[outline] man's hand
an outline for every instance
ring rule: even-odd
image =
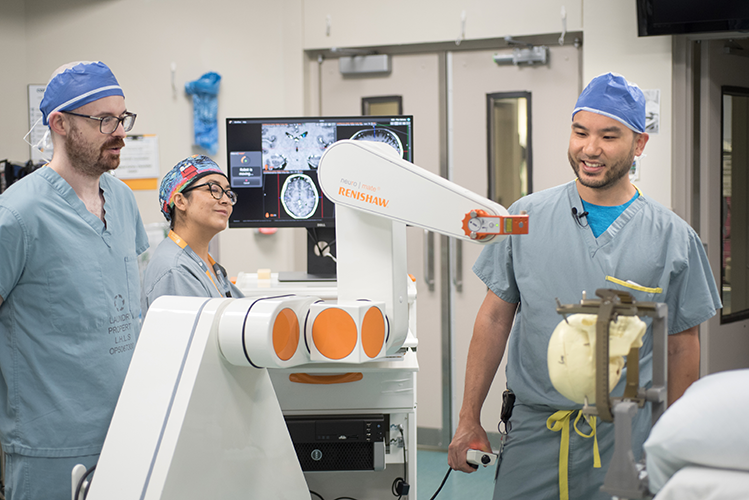
[[[475,449],[491,453],[492,451],[485,431],[478,422],[467,423],[461,421],[448,449],[448,464],[454,470],[458,470],[468,473],[475,472],[476,469],[466,462],[466,457],[469,449]]]

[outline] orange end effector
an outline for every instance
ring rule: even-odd
[[[500,216],[492,215],[481,209],[477,209],[470,212],[465,215],[462,226],[465,234],[475,240],[482,240],[490,236],[497,235],[528,234],[528,215],[524,213],[517,215]]]

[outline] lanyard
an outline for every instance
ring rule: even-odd
[[[200,268],[204,272],[221,296],[230,297],[232,296],[226,272],[209,254],[208,258],[214,272],[213,275],[210,271],[203,260],[190,248],[186,241],[179,237],[174,231],[170,231],[168,237],[173,241],[181,248],[197,263]],[[212,278],[215,274],[216,281]]]

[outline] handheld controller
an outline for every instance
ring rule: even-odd
[[[480,465],[487,466],[492,465],[496,462],[497,456],[496,454],[473,449],[469,449],[467,453],[466,462],[476,467]]]

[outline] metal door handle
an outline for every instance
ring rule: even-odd
[[[453,279],[453,283],[457,292],[462,292],[463,288],[462,254],[462,240],[458,239],[454,239],[455,243],[454,254],[453,252],[454,258]]]
[[[434,259],[434,233],[424,229],[424,254],[423,258],[424,264],[424,279],[429,291],[434,291],[435,287],[435,274],[434,270],[435,266]]]

